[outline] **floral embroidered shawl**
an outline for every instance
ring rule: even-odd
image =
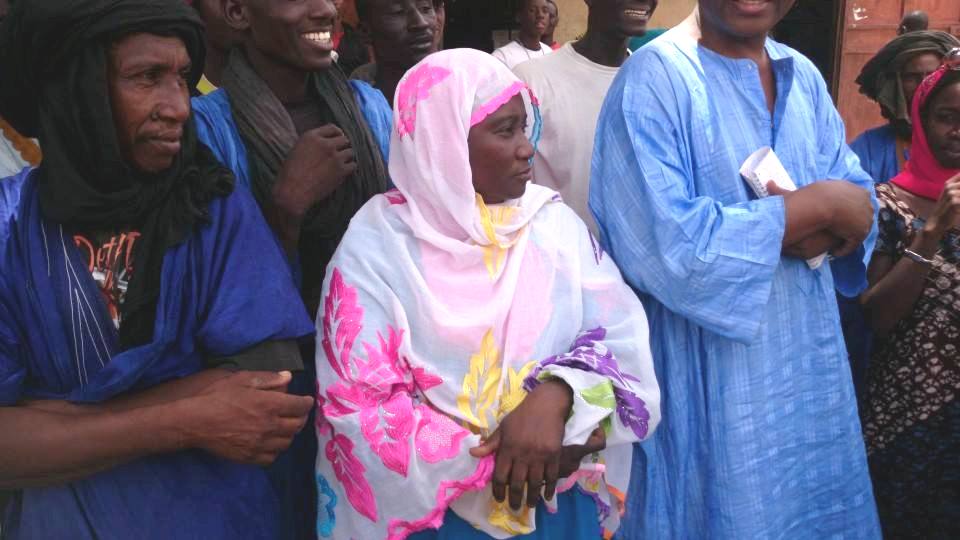
[[[512,511],[493,500],[489,485],[495,460],[472,458],[468,452],[523,400],[527,391],[546,378],[560,377],[574,389],[574,407],[566,428],[564,445],[582,444],[599,425],[607,431],[607,450],[586,458],[582,469],[560,487],[585,490],[598,504],[598,518],[608,530],[615,530],[629,475],[631,443],[648,437],[659,421],[659,393],[650,356],[647,321],[642,306],[580,220],[552,190],[530,184],[521,199],[487,207],[473,189],[467,142],[468,130],[519,93],[525,100],[533,142],[540,128],[535,97],[508,69],[487,54],[465,49],[435,53],[409,71],[398,87],[391,146],[390,174],[398,189],[371,199],[355,217],[329,267],[317,320],[318,451],[319,535],[325,538],[405,538],[415,531],[439,527],[448,508],[496,539],[533,532],[535,510]]]

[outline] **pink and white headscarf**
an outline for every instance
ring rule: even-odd
[[[529,135],[534,145],[539,138],[540,122],[536,99],[528,88],[502,63],[491,62],[488,54],[471,49],[439,51],[410,70],[398,85],[394,115],[395,133],[391,141],[389,170],[392,180],[408,201],[410,211],[408,222],[418,238],[444,247],[457,242],[468,242],[479,245],[507,246],[542,207],[558,196],[555,192],[536,186],[529,186],[524,196],[508,205],[515,208],[507,219],[492,222],[474,189],[467,140],[470,129],[517,95],[522,95],[527,109]]]
[[[580,472],[561,487],[584,491],[596,501],[599,521],[609,530],[615,529],[629,476],[633,442],[646,438],[659,422],[659,392],[649,351],[647,321],[641,304],[575,214],[551,190],[530,183],[521,199],[486,206],[473,187],[467,140],[470,129],[519,93],[524,97],[530,119],[530,138],[535,141],[539,124],[535,99],[511,72],[491,56],[472,50],[449,50],[429,56],[402,78],[396,97],[389,172],[399,189],[374,197],[357,213],[327,270],[317,321],[318,454],[316,475],[319,497],[317,530],[322,538],[402,539],[419,530],[440,527],[448,509],[497,539],[533,532],[537,509],[513,512],[493,499],[489,485],[494,466],[493,456],[477,460],[468,453],[546,377],[560,378],[573,389],[574,407],[565,428],[564,445],[583,444],[598,426],[607,432],[607,449],[586,459]]]

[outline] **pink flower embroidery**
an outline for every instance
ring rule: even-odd
[[[408,471],[410,452],[409,438],[413,430],[414,422],[412,404],[410,395],[405,392],[398,392],[387,400],[382,402],[377,406],[362,410],[360,414],[361,431],[364,437],[369,443],[371,448],[380,458],[385,467],[405,477]]]
[[[377,511],[372,491],[365,477],[365,468],[353,453],[354,443],[341,434],[335,434],[327,419],[357,414],[364,439],[386,468],[404,476],[408,474],[411,449],[410,440],[416,427],[415,442],[420,458],[432,463],[455,457],[461,441],[469,433],[450,419],[424,405],[418,405],[421,421],[416,423],[412,394],[442,384],[443,380],[420,367],[413,368],[399,355],[404,333],[388,326],[386,337],[378,332],[376,344],[362,343],[365,359],[353,354],[353,345],[362,327],[363,310],[357,305],[357,291],[345,283],[339,269],[334,269],[329,293],[324,302],[325,310],[322,326],[322,343],[330,365],[341,378],[328,388],[325,396],[318,394],[318,434],[333,437],[326,446],[326,456],[333,466],[337,478],[343,485],[352,506],[375,522]]]
[[[445,68],[424,64],[408,75],[399,88],[397,94],[399,114],[398,133],[401,139],[408,134],[412,137],[416,125],[417,113],[417,105],[419,101],[429,98],[431,89],[449,76],[451,72]]]
[[[413,367],[411,370],[416,387],[423,392],[440,385],[444,382],[440,377],[430,374],[422,367]]]
[[[417,428],[415,439],[415,444],[418,456],[423,460],[429,463],[436,463],[456,457],[459,451],[461,441],[468,435],[468,431],[454,422],[451,418],[437,412],[427,405],[421,405],[417,409],[421,414],[421,418]]]
[[[354,370],[347,369],[347,380],[338,382],[328,388],[329,403],[324,409],[324,414],[332,418],[360,412],[361,431],[373,451],[378,455],[385,466],[403,476],[407,474],[410,452],[409,439],[414,427],[412,400],[409,393],[411,385],[405,381],[399,362],[399,348],[402,341],[402,333],[389,327],[388,338],[378,335],[379,348],[363,343],[367,358],[366,362],[353,356]]]
[[[436,492],[436,506],[423,518],[411,522],[395,519],[390,521],[388,525],[388,540],[403,540],[413,533],[430,528],[437,529],[442,525],[444,514],[451,503],[468,491],[478,491],[486,487],[493,475],[495,462],[492,455],[479,460],[476,468],[473,474],[459,481],[442,481]]]
[[[316,400],[317,408],[315,418],[315,426],[318,434],[324,436],[330,436],[332,433],[332,427],[324,414],[324,409],[327,399],[321,394],[319,382],[317,382]]]
[[[342,434],[337,434],[326,444],[325,455],[332,466],[336,477],[343,486],[348,499],[352,506],[360,513],[372,521],[377,522],[377,508],[376,501],[371,488],[365,477],[365,469],[361,462],[354,456],[353,451],[354,446],[353,442]]]
[[[357,304],[356,290],[345,285],[339,269],[335,269],[331,280],[330,291],[324,302],[324,315],[322,323],[323,336],[321,343],[328,361],[339,377],[344,377],[345,371],[349,371],[349,360],[354,342],[362,327],[363,311]],[[341,352],[339,356],[335,354],[334,347]]]
[[[407,203],[405,196],[397,189],[395,188],[388,191],[384,194],[387,199],[391,205],[402,205]]]

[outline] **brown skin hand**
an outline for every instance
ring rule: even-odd
[[[333,42],[318,42],[310,38],[311,34],[332,32],[337,14],[334,4],[328,0],[305,0],[298,2],[259,0],[225,0],[225,13],[228,24],[243,35],[243,48],[253,68],[283,104],[298,104],[308,100],[307,84],[310,73],[332,68]],[[272,202],[263,210],[268,223],[277,234],[288,254],[296,253],[299,245],[300,229],[304,215],[314,205],[330,196],[356,169],[351,143],[337,126],[328,124],[304,132],[288,156],[274,185]]]
[[[930,267],[904,257],[895,263],[893,259],[886,255],[877,254],[873,258],[867,273],[870,287],[861,299],[867,318],[874,330],[881,334],[889,333],[899,322],[910,314],[923,291]],[[945,234],[952,229],[960,228],[960,174],[947,181],[943,192],[936,202],[925,199],[893,186],[899,198],[907,203],[910,208],[926,221],[924,226],[915,236],[908,248],[928,259],[933,259]],[[954,84],[939,93],[929,105],[924,127],[930,147],[939,163],[946,168],[960,169],[960,84]]]
[[[162,384],[140,393],[122,396],[98,405],[82,405],[50,400],[26,402],[13,407],[0,407],[0,428],[20,436],[0,438],[0,489],[17,489],[55,485],[77,480],[141,457],[193,448],[202,449],[223,458],[242,463],[266,465],[272,462],[302,428],[313,405],[312,398],[285,394],[291,373],[246,372],[234,374],[221,370],[208,370],[192,376]]]
[[[209,370],[138,393],[128,394],[98,405],[75,405],[62,401],[36,401],[0,408],[0,433],[16,433],[17,437],[0,437],[0,489],[20,489],[28,487],[54,485],[79,479],[141,457],[191,448],[202,449],[224,458],[247,463],[270,463],[290,442],[303,425],[314,403],[312,398],[284,394],[291,377],[290,373],[250,373],[232,374],[219,370]],[[190,110],[186,78],[191,63],[180,39],[136,33],[114,43],[109,52],[108,85],[118,142],[129,165],[145,172],[159,172],[169,167],[179,149],[179,137]]]
[[[553,499],[560,478],[562,446],[566,421],[573,403],[572,390],[562,380],[554,379],[541,384],[531,392],[515,410],[504,417],[497,429],[479,446],[470,450],[472,456],[480,458],[496,453],[496,459],[492,487],[493,497],[501,503],[509,496],[510,507],[518,511],[523,503],[526,488],[526,502],[529,507],[536,507],[540,500],[541,488],[547,500]]]

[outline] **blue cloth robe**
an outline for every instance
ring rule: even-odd
[[[69,230],[41,218],[35,174],[25,171],[0,183],[0,306],[0,406],[12,406],[24,399],[64,399],[82,403],[99,402],[202,371],[205,358],[232,355],[266,341],[295,339],[313,334],[313,326],[303,307],[279,247],[249,193],[239,190],[210,204],[211,224],[202,226],[184,242],[168,250],[163,263],[160,294],[153,342],[118,353],[118,333]],[[186,451],[146,457],[64,485],[22,490],[14,494],[3,524],[4,539],[185,538],[275,538],[280,524],[277,499],[262,468],[230,462],[201,451]]]
[[[249,167],[246,148],[241,138],[232,114],[229,97],[224,89],[219,89],[209,94],[192,99],[193,112],[197,123],[198,139],[210,147],[224,165],[233,170],[238,180],[238,184],[246,189],[250,189]],[[390,134],[392,127],[392,110],[382,93],[364,81],[350,80],[349,82],[361,111],[381,152],[385,165],[388,161]]]
[[[318,500],[312,472],[314,468],[317,451],[316,437],[311,429],[306,429],[296,437],[290,449],[282,454],[270,469],[271,481],[281,498],[282,530],[277,538],[290,539],[308,539],[316,537],[315,522]],[[209,147],[222,163],[233,171],[238,180],[238,185],[247,190],[251,187],[247,150],[234,121],[228,94],[223,88],[204,96],[193,98],[192,103],[199,139]],[[386,163],[392,126],[392,111],[382,93],[365,82],[350,80],[350,84],[357,102]],[[314,356],[312,344],[302,348],[305,371],[295,375],[288,391],[301,395],[314,396],[316,380],[313,360]],[[291,261],[293,271],[298,281],[300,272],[296,261]],[[312,416],[308,426],[312,425]]]
[[[897,148],[895,130],[891,125],[886,124],[881,126],[867,130],[857,137],[850,145],[851,149],[859,157],[862,167],[876,183],[886,183],[900,172],[897,156]]]
[[[889,124],[885,124],[865,131],[850,144],[851,149],[859,158],[862,166],[876,183],[885,183],[901,172],[897,154],[896,130]],[[854,381],[858,396],[862,396],[874,338],[873,332],[866,320],[858,299],[838,297],[842,327],[849,355]],[[909,159],[909,152],[905,151],[904,162]]]
[[[514,536],[510,540],[599,540],[603,533],[597,518],[597,505],[590,496],[575,488],[556,496],[557,512],[551,514],[541,502],[536,514],[536,530],[531,533]],[[443,523],[439,529],[429,529],[414,533],[407,540],[492,540],[491,536],[481,531],[449,508],[444,515]]]
[[[782,197],[755,199],[737,172],[747,156],[763,146],[772,146],[799,187],[824,178],[845,179],[872,191],[872,182],[845,143],[843,125],[818,70],[798,52],[768,39],[766,46],[776,79],[776,108],[771,116],[755,62],[722,57],[675,30],[636,52],[621,69],[610,90],[600,117],[591,177],[590,203],[605,245],[643,301],[651,324],[651,345],[662,393],[663,421],[653,437],[637,448],[627,511],[620,539],[879,538],[880,534],[850,372],[838,318],[835,288],[852,297],[866,286],[865,270],[876,235],[876,227],[857,254],[811,269],[801,260],[780,255],[786,215]]]

